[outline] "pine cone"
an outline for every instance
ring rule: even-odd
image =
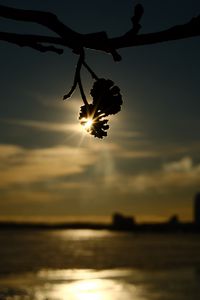
[[[98,112],[93,104],[88,104],[90,105],[85,105],[81,106],[81,110],[80,113],[79,118],[81,125],[85,127],[86,131],[92,135],[96,136],[94,137],[102,138],[108,135],[106,131],[109,129],[109,125],[107,125],[108,121],[108,120],[104,118],[105,116],[104,112],[103,114],[99,109]],[[91,120],[91,124],[88,125],[90,126],[87,126],[88,122],[88,120]]]
[[[93,98],[93,104],[95,107],[97,111],[101,111],[101,113],[103,113],[107,116],[111,114],[115,114],[119,112],[121,110],[121,106],[123,102],[119,87],[115,86],[112,80],[102,78],[95,81],[92,88],[90,93]]]

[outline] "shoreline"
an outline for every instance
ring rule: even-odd
[[[135,224],[131,226],[122,226],[113,224],[93,223],[86,223],[82,222],[72,223],[52,223],[54,224],[46,223],[42,223],[20,222],[8,222],[0,222],[0,230],[10,229],[25,230],[23,229],[42,230],[64,230],[71,229],[78,230],[82,229],[101,230],[117,231],[137,233],[195,233],[200,233],[200,226],[193,223],[183,223],[171,224],[167,222],[163,223],[147,223]]]

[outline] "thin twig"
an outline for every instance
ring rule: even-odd
[[[84,49],[82,49],[80,55],[80,60],[79,58],[80,66],[79,72],[76,72],[77,77],[77,81],[79,88],[82,99],[85,105],[88,106],[87,98],[86,98],[83,87],[81,79],[81,73],[80,75],[81,68],[84,63],[85,59],[85,56]]]
[[[79,59],[77,64],[75,73],[74,80],[72,87],[69,92],[69,93],[63,96],[63,100],[65,100],[71,97],[71,96],[75,90],[80,79],[80,72],[82,65],[84,61],[84,50],[82,49],[80,54]]]
[[[91,75],[93,79],[98,80],[99,78],[98,77],[94,72],[88,65],[85,61],[83,61],[83,65],[88,71]]]
[[[86,98],[82,84],[81,77],[79,77],[78,84],[81,96],[83,101],[86,106],[88,106],[87,98]]]

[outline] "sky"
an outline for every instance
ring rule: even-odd
[[[0,103],[0,220],[11,219],[25,220],[108,221],[114,212],[118,212],[135,217],[138,222],[167,220],[170,216],[176,214],[184,221],[191,221],[193,217],[193,202],[195,194],[200,190],[200,113],[199,69],[200,37],[118,50],[123,60],[115,63],[110,55],[86,49],[86,61],[101,78],[111,79],[120,88],[123,99],[122,111],[110,119],[108,137],[101,140],[87,134],[79,123],[78,116],[82,101],[78,91],[74,93],[71,99],[63,102],[62,97],[70,90],[78,57],[67,47],[62,55],[51,53],[41,53],[26,47],[22,48],[0,41],[0,68],[1,72]],[[134,4],[139,2],[128,0],[104,0],[98,1],[84,0],[64,1],[58,0],[41,1],[37,0],[21,1],[1,0],[0,4],[21,8],[49,11],[56,14],[60,20],[73,29],[81,33],[87,33],[105,30],[109,37],[119,36],[130,29]],[[178,24],[183,24],[200,13],[200,0],[143,0],[144,14],[141,22],[142,28],[140,32],[145,33],[163,30]],[[40,25],[21,23],[1,18],[0,22],[1,30],[20,33],[53,34]],[[82,76],[85,92],[90,102],[90,92],[93,82],[87,73],[83,71]]]

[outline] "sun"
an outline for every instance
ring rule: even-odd
[[[91,128],[93,124],[93,120],[91,119],[87,119],[85,125],[84,123],[84,127],[86,130]]]
[[[81,124],[85,130],[89,132],[91,130],[94,123],[94,120],[91,118],[84,118],[81,120]]]

